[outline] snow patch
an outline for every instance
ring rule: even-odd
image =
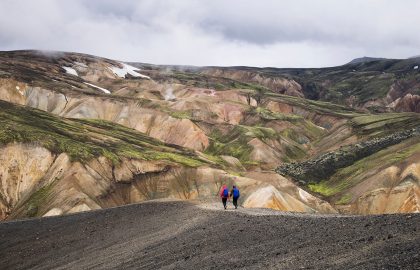
[[[78,75],[75,69],[74,69],[70,67],[62,66],[63,69],[65,69],[66,73],[76,76],[78,76]]]
[[[81,62],[77,62],[77,61],[73,63],[73,68],[78,72],[87,72],[88,68],[89,67],[85,64]]]
[[[88,68],[89,67],[85,64],[81,62],[77,62],[77,61],[73,63],[77,66],[79,66],[84,68]]]
[[[140,70],[140,69],[129,65],[124,63],[120,63],[122,66],[122,68],[117,67],[113,66],[108,68],[116,75],[122,78],[125,78],[126,75],[129,74],[135,77],[139,77],[147,79],[151,79],[150,77],[139,73],[134,70]]]
[[[418,69],[420,67],[417,65],[412,68],[414,69]]]
[[[98,86],[85,82],[84,82],[85,84],[91,86],[100,90],[107,94],[111,94],[112,93],[108,90]]]

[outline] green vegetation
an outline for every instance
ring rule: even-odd
[[[226,155],[238,158],[244,166],[256,166],[261,164],[259,162],[250,159],[250,155],[254,149],[249,143],[253,138],[257,138],[263,142],[267,142],[270,140],[275,140],[279,141],[284,149],[285,153],[283,160],[287,162],[300,159],[306,156],[307,152],[299,143],[299,139],[303,138],[298,132],[292,129],[287,129],[282,133],[278,133],[271,128],[255,126],[236,125],[226,134],[222,134],[218,129],[214,129],[210,135],[210,144],[205,152],[214,155]]]
[[[39,209],[43,202],[49,194],[52,189],[54,185],[54,182],[51,183],[46,185],[39,189],[31,195],[25,204],[27,217],[34,217],[38,215]]]
[[[215,129],[210,136],[210,144],[204,153],[214,155],[227,155],[232,156],[238,158],[241,162],[243,164],[250,161],[249,156],[253,149],[248,143],[251,138],[255,136],[254,133],[255,132],[260,136],[264,136],[264,134],[271,134],[270,131],[263,131],[257,128],[253,129],[252,127],[236,126],[226,135],[223,135],[219,130]]]
[[[360,135],[367,135],[371,136],[386,135],[390,133],[402,130],[405,130],[419,126],[420,126],[420,115],[415,113],[385,113],[383,114],[373,114],[360,116],[352,118],[350,122],[350,126]]]
[[[307,183],[310,189],[325,196],[335,195],[360,182],[363,177],[358,177],[367,172],[372,172],[371,168],[379,166],[388,166],[400,160],[404,160],[413,153],[419,150],[418,146],[411,146],[411,143],[419,143],[418,128],[393,133],[389,135],[379,138],[373,138],[360,143],[343,147],[337,150],[320,155],[312,159],[298,163],[287,164],[283,164],[276,169],[279,174],[290,176],[303,183]],[[410,147],[409,150],[400,151],[406,147]],[[409,144],[402,147],[407,141]]]
[[[217,155],[227,155],[235,157],[239,159],[243,164],[249,162],[250,160],[249,156],[253,149],[253,147],[247,144],[247,141],[244,141],[241,137],[241,139],[226,143],[221,143],[213,139],[211,139],[209,147],[207,148],[205,152],[206,154]]]
[[[333,102],[337,104],[347,104],[351,103],[354,106],[362,106],[372,100],[379,100],[385,98],[391,89],[391,86],[395,83],[404,90],[403,92],[415,94],[418,90],[418,83],[420,76],[420,72],[413,70],[413,66],[418,65],[418,60],[409,59],[401,60],[386,60],[373,61],[368,63],[349,64],[330,68],[308,69],[303,69],[296,68],[292,69],[264,68],[254,68],[250,67],[242,68],[239,67],[235,70],[245,70],[254,74],[258,74],[262,77],[284,78],[298,82],[302,87],[302,91],[307,99],[318,100]],[[369,107],[370,110],[383,112],[387,109],[383,107]]]
[[[348,118],[354,117],[363,114],[356,110],[351,108],[336,104],[328,102],[321,101],[317,101],[301,98],[290,96],[278,94],[270,92],[265,94],[268,99],[275,101],[284,103],[305,109],[305,110],[318,113],[341,117]]]
[[[326,197],[330,197],[341,194],[350,188],[362,182],[367,177],[371,176],[372,173],[379,173],[382,168],[386,168],[393,165],[398,165],[398,163],[402,162],[414,154],[420,152],[420,138],[417,137],[387,148],[365,158],[361,159],[349,166],[339,170],[327,180],[324,180],[318,183],[309,183],[308,186],[311,191],[318,193]],[[341,201],[341,197],[337,203]]]
[[[33,143],[44,147],[55,153],[67,153],[71,160],[85,162],[99,156],[105,156],[115,164],[118,164],[123,157],[140,159],[145,160],[166,160],[182,164],[186,166],[195,167],[203,164],[205,161],[201,159],[192,151],[179,147],[169,146],[155,139],[151,138],[146,135],[129,128],[113,123],[101,120],[85,119],[64,119],[42,111],[12,104],[4,101],[0,101],[0,144],[4,145],[13,142]]]
[[[318,138],[325,134],[326,132],[324,129],[316,125],[310,121],[306,120],[302,122],[303,129],[307,131],[307,134],[313,138]]]
[[[168,114],[173,117],[175,118],[182,119],[192,119],[192,113],[188,111],[169,111]]]
[[[176,71],[169,75],[168,80],[176,80],[185,85],[190,86],[219,90],[236,89],[248,89],[258,91],[269,91],[269,89],[265,87],[259,85],[237,81],[229,78],[211,76],[194,72],[186,72]]]
[[[261,140],[269,139],[273,139],[277,138],[277,135],[275,131],[271,128],[262,127],[258,126],[250,126],[238,125],[237,128],[239,128],[241,132],[245,135],[249,137],[258,138]]]
[[[257,108],[252,107],[249,112],[251,115],[255,114],[259,115],[262,119],[267,120],[273,120],[292,121],[290,122],[303,120],[303,117],[295,114],[286,114],[277,112],[273,112],[265,108],[261,107],[255,107]]]
[[[303,158],[307,155],[307,153],[300,145],[294,144],[287,144],[285,147],[285,154],[287,154],[283,157],[283,161],[285,162],[289,162],[302,159]]]
[[[411,72],[414,65],[408,60],[394,61],[384,60],[352,65],[347,65],[330,68],[314,69],[275,69],[271,70],[267,69],[263,70],[259,69],[258,72],[263,72],[264,75],[271,74],[280,77],[287,77],[296,81],[303,87],[303,91],[306,97],[315,100],[321,100],[333,102],[339,104],[344,104],[351,99],[354,105],[362,105],[371,100],[375,100],[384,98],[390,90],[392,84],[398,80],[400,84],[404,82],[415,82],[418,75]]]
[[[308,184],[308,188],[313,192],[320,194],[326,197],[330,196],[334,194],[334,190],[327,185],[324,181],[322,181],[318,183],[310,183]]]
[[[388,74],[376,73],[372,74],[371,72],[366,73],[362,72],[337,81],[327,88],[328,92],[325,98],[330,101],[338,103],[342,103],[342,99],[348,97],[353,96],[357,97],[359,103],[364,103],[368,101],[380,98],[385,97],[395,79],[394,75],[387,73]],[[332,94],[336,92],[336,95]]]
[[[338,205],[344,205],[350,203],[352,199],[352,195],[350,194],[346,194],[342,196],[336,203]]]

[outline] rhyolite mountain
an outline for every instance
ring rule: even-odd
[[[366,61],[354,61],[342,66],[326,68],[292,69],[241,67],[211,67],[165,66],[140,63],[128,63],[77,53],[26,51],[0,52],[0,219],[57,215],[116,206],[153,199],[174,198],[185,200],[213,201],[222,183],[235,183],[241,187],[243,207],[264,207],[287,211],[330,213],[376,214],[420,211],[420,59],[370,59]]]

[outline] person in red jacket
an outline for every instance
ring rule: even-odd
[[[226,204],[229,197],[229,191],[226,185],[223,185],[220,191],[220,197],[222,198],[222,202],[225,210],[227,207],[227,205]]]

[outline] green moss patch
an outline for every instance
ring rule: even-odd
[[[25,204],[26,210],[26,216],[29,217],[33,217],[38,216],[39,209],[50,193],[54,185],[54,182],[51,183],[47,185],[46,185],[39,189],[31,195]]]
[[[279,102],[285,103],[294,106],[299,107],[305,110],[318,113],[346,118],[350,118],[363,114],[356,110],[345,106],[332,103],[328,102],[311,100],[307,99],[284,95],[279,94],[270,92],[271,93],[265,93],[265,96],[269,99],[274,101]]]
[[[247,143],[253,138],[260,137],[262,138],[272,136],[274,131],[270,129],[266,129],[257,127],[251,127],[238,125],[231,130],[228,135],[224,135],[216,129],[210,134],[210,144],[205,153],[213,155],[225,155],[232,156],[237,158],[244,164],[251,161],[249,157],[253,149],[254,148]]]
[[[175,118],[182,119],[192,119],[192,113],[188,111],[171,111],[167,113],[171,116]]]
[[[384,114],[376,114],[364,115],[352,118],[349,123],[351,127],[355,130],[357,134],[362,135],[376,136],[383,135],[402,130],[405,130],[419,126],[420,126],[420,115],[415,113],[386,113]]]
[[[255,108],[251,108],[250,114],[258,114],[262,119],[267,120],[278,120],[294,122],[295,121],[299,121],[303,120],[303,117],[295,114],[288,114],[276,112],[273,112],[263,107],[259,107]]]

